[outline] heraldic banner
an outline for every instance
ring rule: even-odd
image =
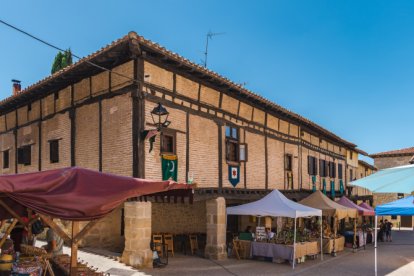
[[[229,172],[228,174],[230,183],[234,186],[232,187],[236,187],[240,180],[240,175],[239,177],[240,171],[240,167],[238,166],[229,166]]]
[[[177,171],[178,167],[177,163],[178,159],[176,155],[162,155],[162,178],[163,180],[167,180],[171,179],[175,181],[177,181]]]

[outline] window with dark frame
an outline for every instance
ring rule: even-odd
[[[319,166],[320,176],[323,177],[327,177],[328,175],[328,165],[326,160],[321,160],[323,159],[319,160]]]
[[[4,152],[3,150],[3,167],[4,169],[9,168],[9,155],[10,151],[9,150],[5,150]]]
[[[334,178],[336,178],[336,166],[335,162],[330,161],[329,164],[329,177]]]
[[[338,177],[339,179],[343,179],[343,165],[342,164],[338,164]]]
[[[163,153],[176,154],[175,139],[175,135],[171,134],[164,134],[164,132],[161,136],[161,153]]]
[[[25,146],[21,146],[23,147],[18,148],[17,157],[18,164],[29,165],[31,164],[31,145],[27,145]]]
[[[31,111],[32,110],[32,106],[30,102],[28,105],[28,111]]]
[[[351,181],[355,180],[353,178],[353,171],[354,170],[350,169],[350,181]]]
[[[247,144],[243,143],[240,143],[239,134],[239,129],[231,126],[227,126],[225,127],[226,145],[226,161],[230,163],[233,163],[246,162],[248,157],[248,151]]]
[[[59,92],[55,92],[54,95],[54,100],[58,100],[59,98]]]
[[[50,157],[50,163],[58,163],[59,161],[59,140],[51,140],[49,141]]]
[[[317,158],[312,156],[308,156],[308,174],[311,175],[315,175],[315,177],[318,173],[318,165]]]
[[[285,170],[288,171],[292,171],[292,155],[290,154],[285,154]]]

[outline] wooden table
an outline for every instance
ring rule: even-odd
[[[334,239],[330,238],[323,238],[323,253],[327,253],[330,254],[330,253],[334,252]],[[344,236],[341,236],[335,239],[335,252],[339,252],[344,250],[345,238]],[[320,249],[320,241],[318,241],[318,246]]]
[[[257,256],[266,257],[270,257],[274,259],[274,260],[278,259],[282,259],[286,260],[293,261],[294,249],[293,245],[276,244],[272,243],[260,242],[251,242],[251,250],[250,257]],[[312,242],[296,243],[296,247],[295,258],[300,258],[309,255],[317,255],[320,251],[318,246],[318,242],[314,241]]]

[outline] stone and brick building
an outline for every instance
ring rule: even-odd
[[[371,154],[370,157],[374,159],[374,165],[379,169],[383,169],[412,164],[414,163],[414,147],[409,147],[411,148],[407,148]],[[405,196],[404,194],[390,193],[379,193],[374,195],[374,204],[379,205],[390,202],[394,201]],[[414,222],[413,217],[409,216],[394,216],[392,217],[386,217],[387,219],[392,221],[396,226],[400,225],[402,227],[414,227]]]
[[[366,154],[349,142],[309,120],[270,101],[217,74],[186,59],[133,32],[72,65],[36,83],[0,102],[0,174],[20,173],[72,166],[78,166],[121,175],[153,179],[162,178],[162,154],[176,155],[178,182],[186,182],[191,178],[196,184],[193,204],[160,202],[129,202],[99,223],[86,239],[84,245],[97,246],[124,251],[124,261],[135,266],[150,266],[149,251],[151,232],[169,232],[175,234],[197,232],[206,234],[205,255],[212,258],[225,258],[226,237],[225,206],[258,199],[273,189],[279,189],[292,199],[299,200],[315,189],[325,189],[328,195],[339,196],[347,187],[347,183],[359,174],[358,154]],[[168,109],[170,125],[156,139],[153,150],[143,135],[144,131],[154,129],[151,111],[159,102]],[[232,219],[231,226],[239,229],[252,222],[249,218]]]

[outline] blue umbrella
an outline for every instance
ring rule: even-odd
[[[404,193],[409,194],[414,191],[414,165],[406,165],[382,170],[369,176],[360,179],[352,182],[351,181],[350,185],[355,186],[366,188],[371,191],[375,193]]]

